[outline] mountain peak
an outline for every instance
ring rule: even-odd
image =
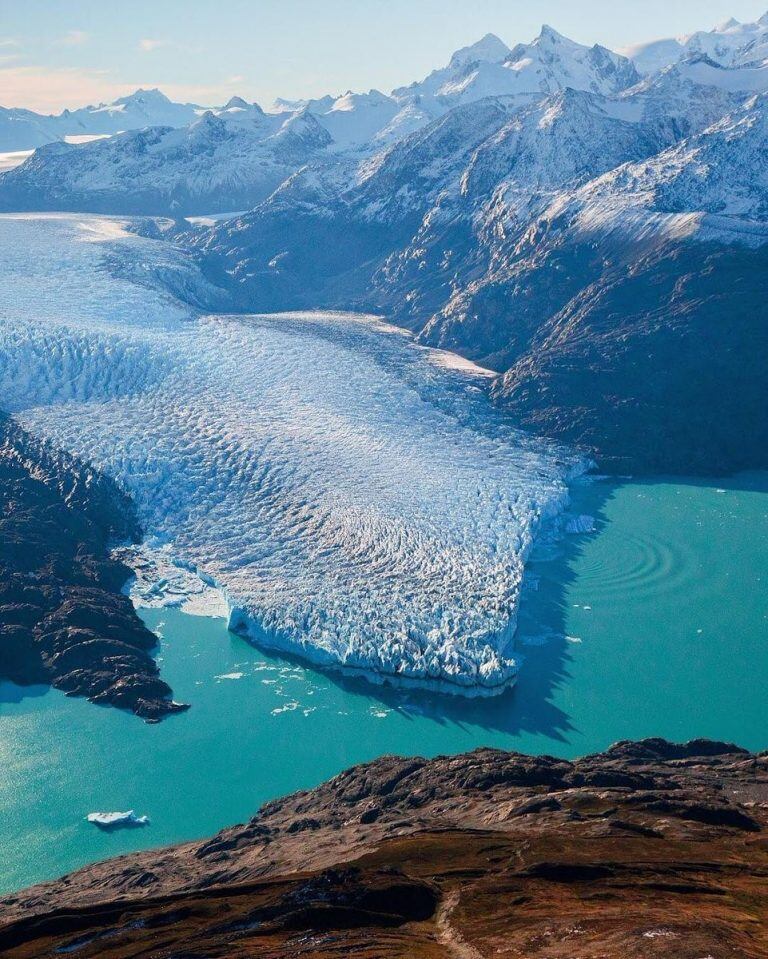
[[[564,43],[572,46],[575,42],[561,34],[548,24],[543,24],[537,40],[554,44]]]
[[[452,56],[448,67],[454,69],[459,68],[469,63],[480,61],[489,62],[500,62],[508,55],[510,51],[506,44],[495,34],[488,33],[478,41],[468,46],[457,50]]]
[[[236,96],[232,96],[223,107],[223,110],[238,109],[249,109],[251,105],[246,102],[242,97]]]
[[[158,103],[166,104],[171,102],[168,97],[157,88],[146,89],[139,88],[133,93],[117,99],[116,104],[149,103],[160,104]]]

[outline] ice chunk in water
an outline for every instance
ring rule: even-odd
[[[146,815],[142,816],[137,816],[133,810],[122,812],[94,812],[87,815],[87,821],[103,829],[109,830],[113,829],[131,827],[137,827],[149,825],[150,820]]]

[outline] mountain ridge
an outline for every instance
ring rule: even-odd
[[[238,99],[180,129],[153,127],[84,146],[44,146],[18,168],[0,175],[0,210],[58,209],[171,216],[177,221],[162,234],[190,248],[222,295],[212,307],[258,312],[319,307],[385,314],[428,345],[454,350],[500,374],[492,394],[527,426],[584,445],[588,453],[623,471],[732,469],[767,465],[761,444],[767,427],[755,403],[766,383],[752,359],[763,347],[763,248],[768,240],[768,183],[765,172],[768,65],[752,55],[768,24],[766,17],[751,26],[728,24],[660,70],[642,78],[633,62],[601,47],[577,44],[546,25],[532,42],[509,48],[493,35],[457,52],[445,67],[389,96],[376,90],[284,105],[282,113],[267,113]],[[569,350],[531,355],[553,337],[590,342],[580,373],[568,365]],[[661,428],[667,403],[678,412],[677,434],[654,449],[643,437],[643,423]],[[708,383],[718,398],[717,429],[702,441],[704,397],[694,383]],[[637,353],[652,336],[655,393],[643,384]],[[741,456],[727,430],[741,402],[749,425]],[[616,319],[613,339],[575,320],[603,312]],[[183,216],[247,211],[192,229]],[[625,299],[633,281],[645,311],[630,321]],[[696,260],[704,246],[709,269],[729,278],[719,286],[708,281]],[[716,323],[719,309],[742,317],[739,331]],[[680,344],[699,342],[711,349],[688,349],[684,362]],[[708,295],[696,299],[695,284],[702,284]]]

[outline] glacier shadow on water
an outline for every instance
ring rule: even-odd
[[[569,681],[569,643],[566,637],[567,588],[576,579],[573,569],[589,538],[599,535],[606,521],[602,508],[620,484],[603,482],[589,487],[589,510],[596,520],[596,533],[562,537],[554,546],[552,558],[534,558],[528,565],[526,581],[539,580],[539,589],[524,588],[521,600],[515,654],[521,661],[521,669],[515,685],[496,696],[475,698],[374,682],[339,669],[317,667],[298,656],[258,647],[265,658],[322,673],[328,680],[346,693],[376,701],[406,719],[427,718],[443,726],[473,727],[511,736],[541,735],[562,743],[568,742],[570,735],[578,732],[567,713],[553,702],[554,692]],[[579,494],[577,489],[573,506],[577,509]],[[232,633],[234,639],[249,642],[236,633]],[[547,641],[536,641],[544,633]]]

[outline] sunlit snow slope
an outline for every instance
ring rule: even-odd
[[[199,281],[192,266],[164,242],[127,235],[117,221],[93,216],[0,216],[0,400],[27,428],[90,460],[122,482],[135,499],[150,543],[168,544],[177,561],[216,581],[228,597],[232,624],[263,644],[292,650],[318,663],[358,668],[374,675],[426,682],[464,693],[492,692],[512,680],[517,670],[511,648],[523,562],[540,520],[563,507],[567,471],[575,467],[541,444],[504,428],[486,403],[477,371],[451,367],[445,356],[414,345],[408,336],[370,318],[335,314],[201,316],[163,291],[158,275],[191,288]]]

